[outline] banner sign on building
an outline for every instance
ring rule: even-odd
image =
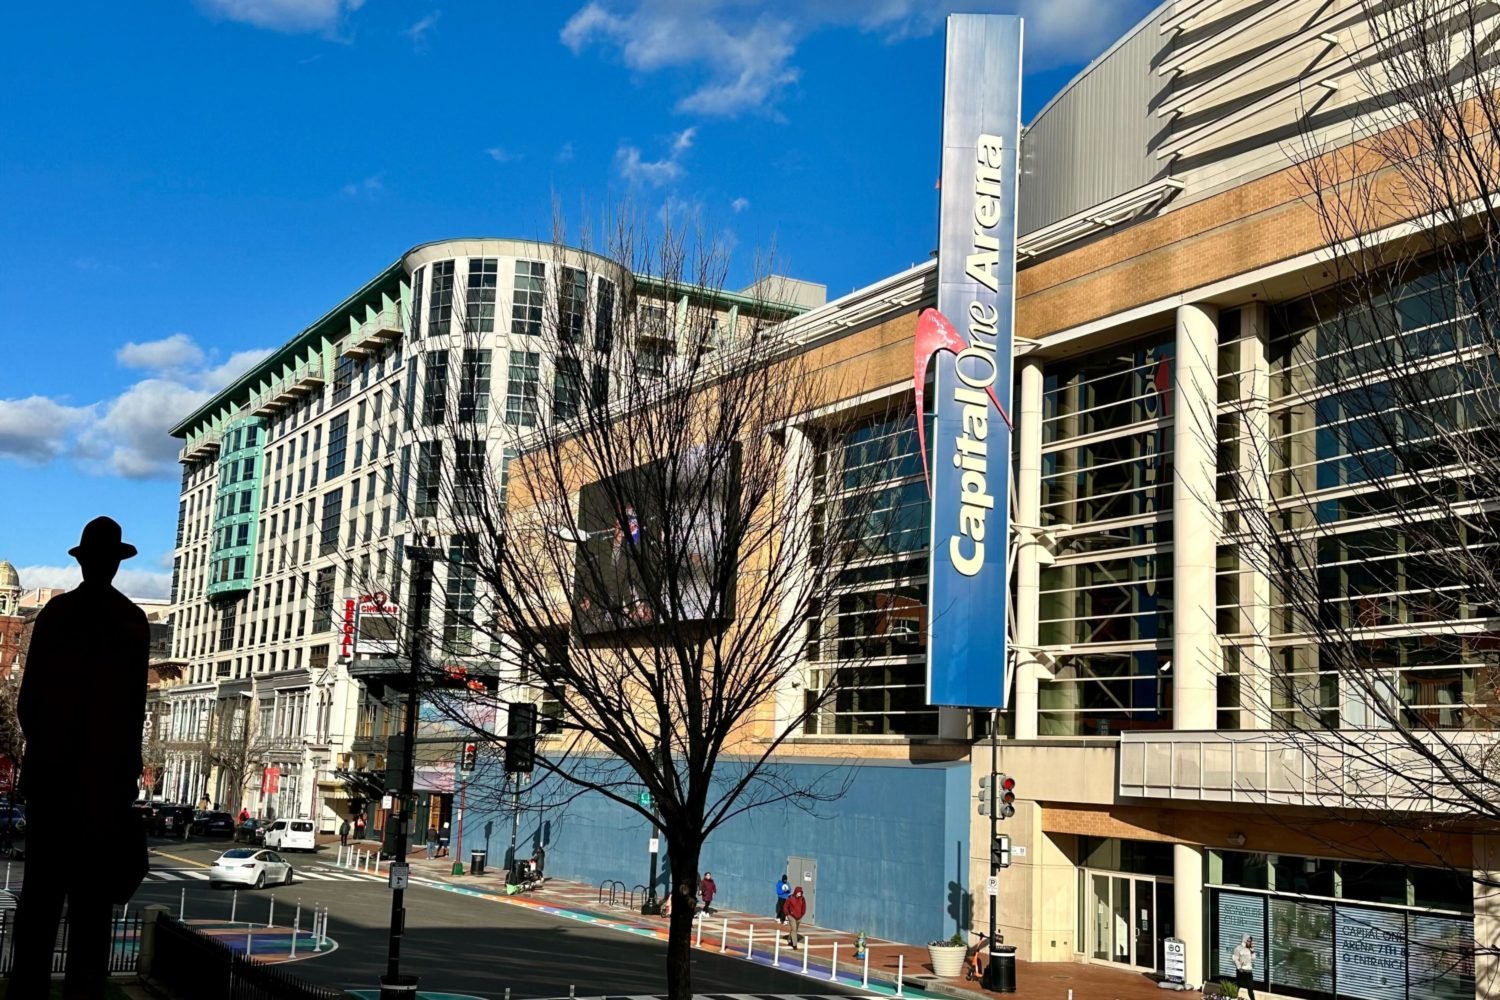
[[[934,362],[932,441],[921,440],[931,499],[927,701],[934,705],[1005,708],[1006,701],[1007,558],[1009,535],[1010,433],[1008,410],[1011,395],[1022,26],[1020,17],[995,15],[950,15],[947,23],[937,307],[919,318],[914,357],[914,384],[918,409],[923,409],[928,364]]]

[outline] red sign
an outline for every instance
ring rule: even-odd
[[[399,614],[399,608],[393,597],[384,592],[377,592],[362,595],[359,599],[359,614],[364,615],[388,615],[393,616]]]
[[[279,793],[279,781],[281,772],[279,766],[274,765],[264,769],[261,790],[263,795],[273,795]]]
[[[339,652],[341,658],[348,659],[351,655],[355,639],[356,631],[356,624],[355,626],[357,602],[352,598],[345,601],[343,624],[342,623]]]
[[[9,794],[14,791],[16,774],[15,761],[8,755],[0,755],[0,794]]]

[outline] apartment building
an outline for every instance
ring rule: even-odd
[[[607,373],[562,371],[544,349],[543,308],[562,288],[592,337],[623,300],[626,283],[667,330],[691,300],[584,251],[520,240],[449,240],[415,247],[173,428],[184,441],[173,581],[174,655],[186,664],[181,681],[162,690],[168,711],[163,728],[165,797],[271,815],[310,817],[332,831],[383,777],[387,739],[400,720],[350,672],[352,664],[389,653],[390,643],[356,641],[354,619],[373,594],[387,595],[370,612],[396,606],[403,589],[403,552],[410,519],[432,517],[442,462],[459,460],[444,424],[448,405],[463,406],[487,433],[486,458],[498,468],[506,459],[502,439],[553,415],[539,412],[539,401],[554,396],[540,387],[578,382],[576,396],[608,395]],[[780,318],[822,301],[821,286],[778,279],[790,302],[766,307]],[[741,304],[760,303],[754,289],[714,295],[730,324]],[[671,364],[671,335],[639,344],[659,365]],[[224,766],[243,757],[254,767]]]

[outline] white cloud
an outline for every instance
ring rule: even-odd
[[[341,190],[344,196],[352,198],[374,198],[384,192],[383,173],[379,173],[344,185]]]
[[[645,160],[639,147],[626,144],[620,145],[616,152],[616,161],[619,172],[628,181],[657,187],[680,180],[685,171],[680,161],[693,144],[697,127],[689,127],[673,136],[668,155],[658,160]]]
[[[0,456],[35,463],[46,463],[69,455],[92,473],[136,479],[174,477],[180,442],[168,435],[171,427],[271,353],[268,348],[240,351],[219,362],[188,336],[180,333],[155,341],[125,344],[115,356],[123,367],[146,369],[147,376],[125,388],[118,396],[87,406],[74,406],[41,396],[0,401]]]
[[[557,152],[554,158],[557,163],[564,163],[572,161],[575,155],[573,142],[570,141],[565,143]]]
[[[730,205],[733,212],[737,214],[741,213],[750,207],[750,201],[746,198],[742,196],[734,198]]]
[[[522,155],[508,151],[502,147],[490,147],[485,150],[486,154],[493,160],[498,163],[507,163],[514,162],[520,159]]]
[[[417,52],[425,51],[429,34],[434,31],[442,11],[435,9],[405,29],[402,33],[410,39]]]
[[[199,4],[210,16],[286,33],[322,32],[332,34],[347,14],[362,7],[364,0],[198,0]]]
[[[186,333],[176,333],[163,339],[141,343],[128,342],[116,352],[116,361],[123,366],[157,372],[198,365],[204,361],[205,356],[201,348]]]
[[[36,463],[45,463],[62,455],[67,450],[69,437],[80,426],[88,422],[92,408],[68,406],[41,395],[17,399],[0,399],[0,456]]]
[[[114,587],[131,598],[165,598],[170,597],[171,573],[131,568],[131,562],[125,562],[114,579]],[[71,589],[81,583],[81,569],[74,564],[59,566],[38,565],[18,567],[17,572],[24,588],[55,587]]]
[[[812,4],[790,0],[590,0],[564,24],[560,40],[577,55],[594,45],[617,51],[626,68],[642,73],[685,68],[694,80],[693,89],[677,101],[678,111],[729,117],[752,110],[775,115],[775,106],[788,87],[799,79],[799,71],[792,62],[798,44],[811,33],[835,27],[882,34],[889,42],[934,33],[951,10],[1018,13],[1026,18],[1026,59],[1029,70],[1088,61],[1149,9],[1144,0],[943,0],[821,0]]]

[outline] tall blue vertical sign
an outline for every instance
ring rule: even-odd
[[[1022,23],[1018,16],[950,15],[947,24],[937,308],[920,315],[915,345],[914,384],[920,409],[929,362],[935,365],[932,440],[922,442],[931,499],[927,699],[933,705],[1005,708],[1006,701],[1007,560],[1009,533],[1010,434],[1008,411],[1011,398]]]

